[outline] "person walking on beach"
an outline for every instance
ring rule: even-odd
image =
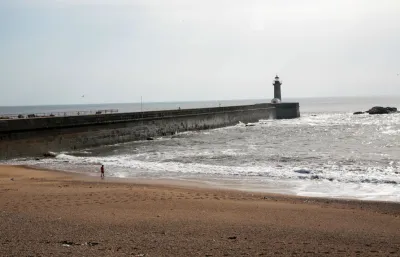
[[[100,169],[101,174],[101,178],[104,179],[104,165],[102,165]]]

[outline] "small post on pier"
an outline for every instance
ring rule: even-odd
[[[144,118],[143,112],[143,108],[142,95],[141,98],[141,110],[142,122],[143,124],[143,116]]]

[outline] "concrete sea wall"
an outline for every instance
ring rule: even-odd
[[[24,119],[0,120],[0,159],[8,159],[27,156],[41,156],[45,153],[51,151],[55,152],[75,150],[84,148],[146,139],[150,137],[171,135],[178,132],[209,129],[250,122],[256,122],[262,119],[291,118],[299,117],[299,106],[295,103],[283,104],[262,104],[239,106],[208,108],[159,111],[94,115],[59,117],[36,118]]]
[[[275,118],[278,119],[289,119],[296,118],[300,117],[300,108],[299,103],[281,103],[277,104],[269,104],[270,107],[274,107],[275,109]]]

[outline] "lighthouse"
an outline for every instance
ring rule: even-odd
[[[275,103],[281,102],[282,98],[281,97],[281,87],[282,83],[279,78],[277,74],[273,82],[274,90],[274,100],[273,98],[272,102]]]

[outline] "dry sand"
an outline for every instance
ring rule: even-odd
[[[395,203],[355,201],[282,196],[262,193],[251,193],[174,185],[148,184],[143,181],[131,183],[105,179],[85,177],[81,175],[51,171],[35,170],[22,167],[0,166],[0,256],[400,256],[400,204]]]

